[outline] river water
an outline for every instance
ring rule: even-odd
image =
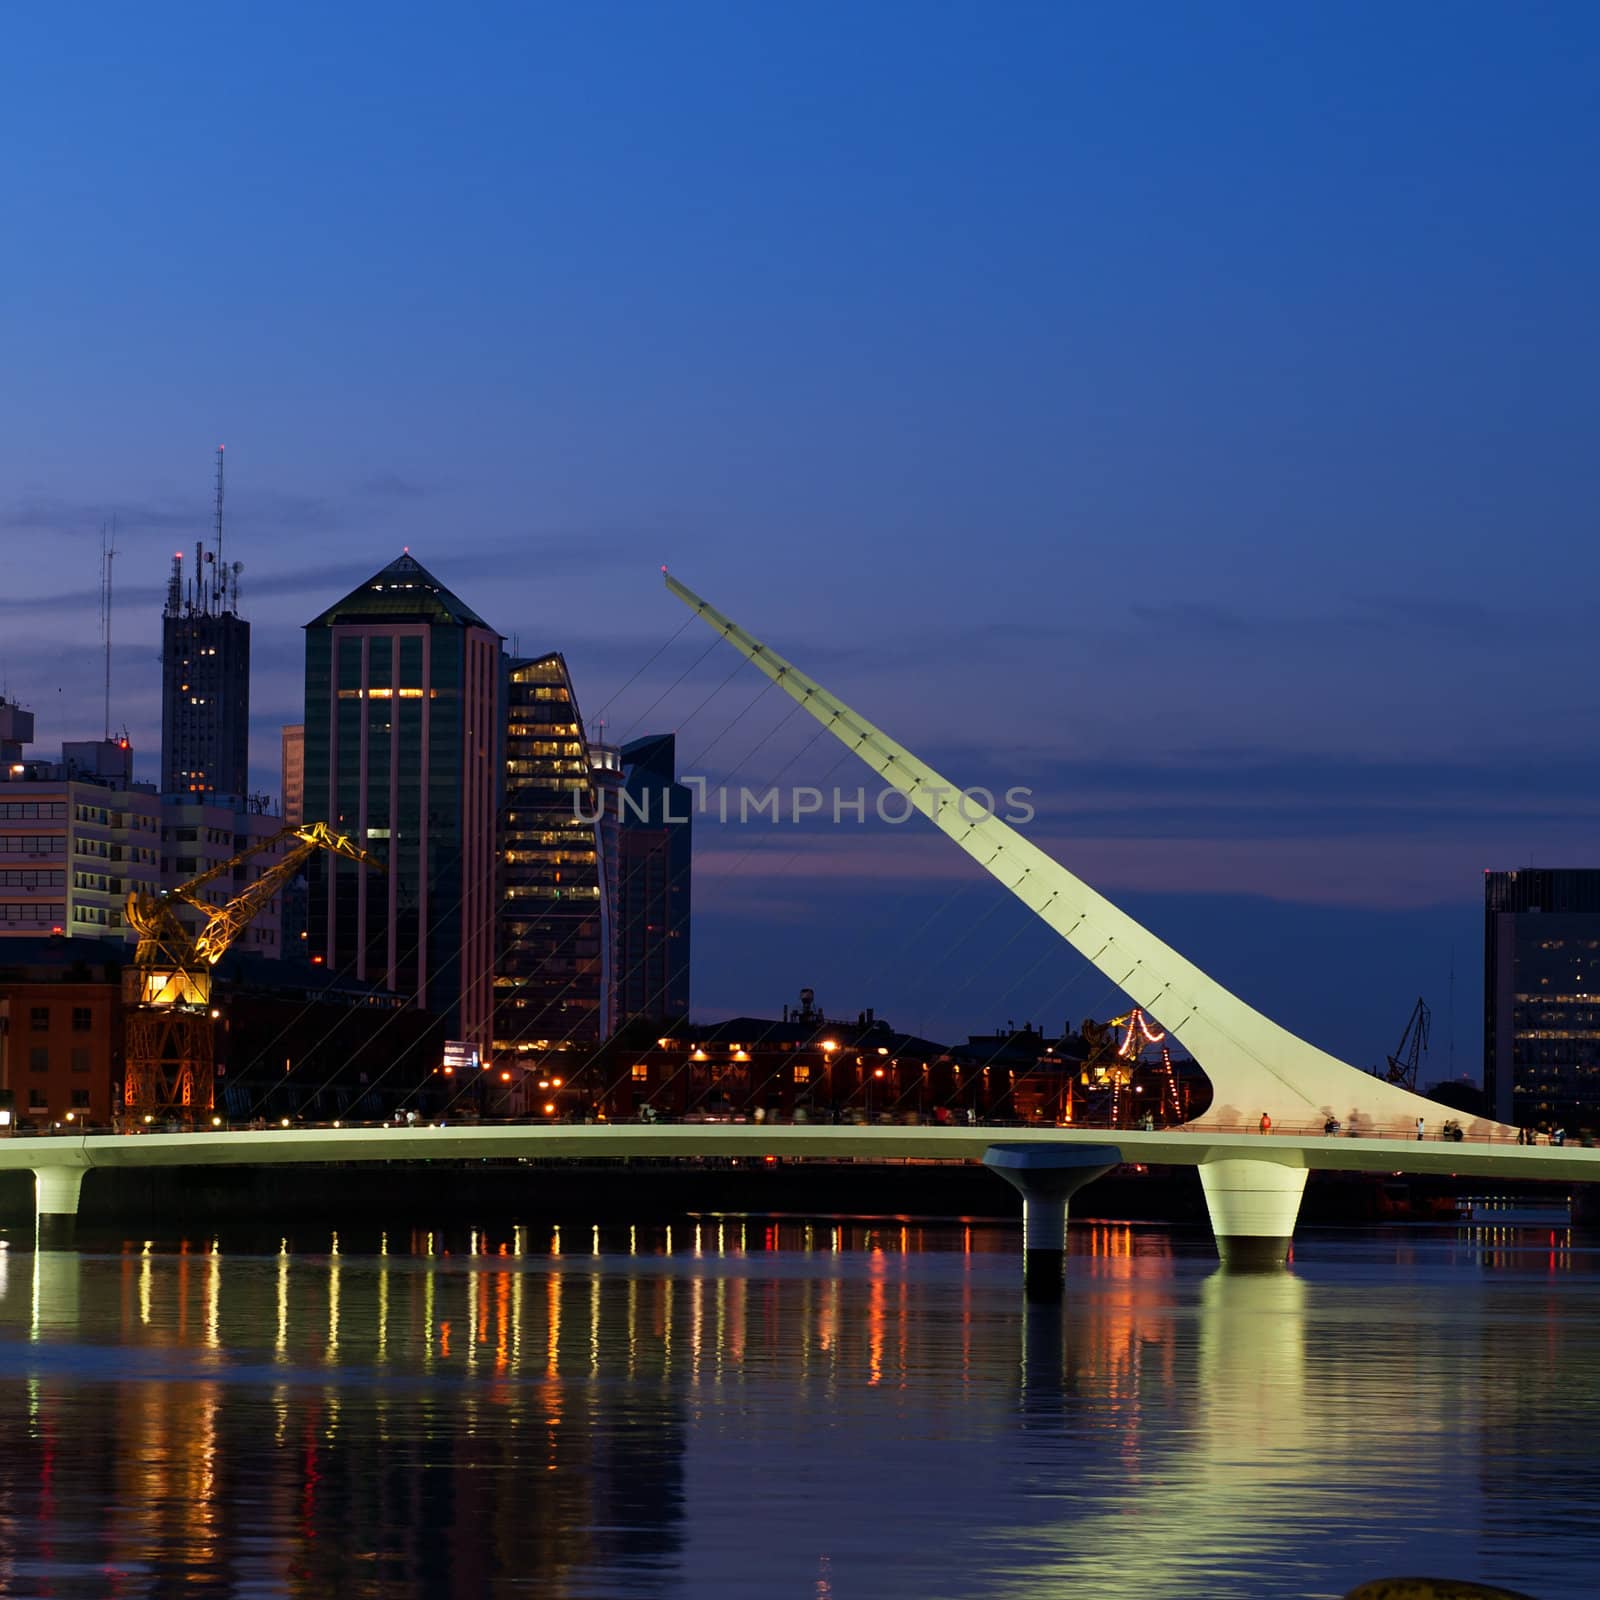
[[[1205,1239],[1112,1224],[1075,1224],[1067,1296],[1060,1310],[1023,1302],[1016,1230],[992,1225],[726,1220],[656,1228],[101,1240],[75,1254],[35,1254],[16,1236],[0,1252],[0,1587],[5,1596],[471,1596],[1118,1597],[1333,1596],[1370,1577],[1417,1571],[1479,1577],[1553,1600],[1600,1594],[1600,1256],[1561,1233],[1305,1235],[1289,1272],[1225,1276]]]

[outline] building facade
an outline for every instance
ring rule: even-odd
[[[310,862],[307,937],[310,959],[343,978],[401,994],[437,1017],[445,1038],[467,1041],[486,1053],[490,1044],[496,896],[495,827],[499,795],[502,683],[500,637],[483,619],[406,553],[307,624],[304,735],[304,817],[355,837],[386,869],[375,872],[320,852]]]
[[[962,1118],[970,1105],[985,1113],[1001,1092],[1000,1079],[964,1069],[945,1046],[894,1028],[871,1012],[860,1012],[854,1021],[829,1020],[813,1005],[810,991],[803,991],[800,1008],[786,1008],[781,1019],[742,1017],[711,1025],[675,1024],[657,1034],[657,1026],[641,1019],[622,1025],[593,1058],[548,1092],[556,1115],[773,1118],[778,1120],[911,1121],[946,1122]]]
[[[621,968],[621,798],[625,781],[621,748],[601,741],[588,744],[596,814],[596,836],[600,874],[602,924],[601,1037],[609,1036],[619,1018]]]
[[[1499,1120],[1530,1128],[1564,1128],[1575,1135],[1586,1128],[1600,1129],[1600,869],[1523,869],[1485,874],[1485,1049],[1484,1086],[1489,1112]]]
[[[675,779],[675,737],[669,734],[631,741],[622,751],[625,785],[620,817],[619,958],[619,1008],[622,1021],[642,1018],[660,1022],[688,1018],[690,1002],[690,928],[692,873],[692,794]]]
[[[212,1000],[220,1013],[216,1037],[216,1077],[218,1110],[232,1124],[278,1119],[388,1121],[397,1110],[449,1116],[460,1112],[452,1081],[439,1073],[438,1021],[399,995],[340,980],[303,960],[266,963],[230,952],[218,967]]]
[[[283,725],[281,732],[281,762],[282,814],[285,823],[298,826],[304,821],[304,745],[305,729],[303,724]]]
[[[49,938],[0,946],[0,1091],[7,1092],[17,1125],[108,1127],[117,1109],[123,1056],[122,951],[102,941]]]
[[[533,1063],[554,1054],[592,1050],[610,1031],[608,996],[610,931],[604,863],[605,845],[597,825],[597,781],[571,680],[561,654],[512,661],[509,678],[505,748],[505,811],[502,826],[495,990],[494,1055],[502,1066]]]
[[[113,789],[97,783],[62,777],[60,764],[12,762],[0,774],[0,937],[51,935],[133,942],[134,934],[125,926],[123,909],[129,891],[159,887],[161,856],[161,806],[153,791]]]
[[[181,555],[174,556],[162,629],[162,792],[171,794],[244,796],[248,791],[250,625],[235,612],[235,601],[226,580],[207,576],[217,570],[209,554],[196,547],[196,573],[185,582]]]

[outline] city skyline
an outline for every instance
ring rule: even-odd
[[[707,58],[646,12],[617,40],[585,19],[466,20],[446,34],[394,20],[378,53],[359,10],[328,20],[311,61],[270,28],[225,20],[203,39],[102,13],[88,57],[32,18],[9,18],[4,111],[32,160],[14,178],[13,215],[52,245],[50,273],[24,254],[6,269],[30,312],[13,355],[38,381],[0,400],[0,532],[27,560],[0,601],[8,689],[37,712],[41,745],[100,732],[93,557],[102,523],[118,520],[114,717],[130,726],[147,776],[158,744],[157,614],[168,560],[210,530],[212,447],[229,445],[228,543],[254,639],[252,772],[273,789],[279,724],[299,721],[300,623],[409,545],[527,653],[559,648],[606,738],[676,731],[684,768],[720,777],[757,744],[758,784],[798,753],[761,704],[725,733],[753,689],[707,660],[674,632],[655,580],[664,561],[961,778],[1030,785],[1049,801],[1030,835],[1178,944],[1217,950],[1219,976],[1345,1056],[1380,1061],[1421,989],[1456,1032],[1457,1071],[1479,1060],[1479,907],[1484,869],[1595,862],[1595,709],[1583,646],[1595,472],[1585,434],[1597,225],[1578,205],[1598,142],[1583,99],[1596,19],[1573,9],[1559,35],[1497,18],[1219,16],[1169,32],[1151,18],[959,12],[931,19],[886,6],[867,19],[750,17]],[[996,911],[979,938],[1005,951],[961,993],[923,948],[868,962],[896,930],[992,910],[977,878],[912,829],[761,840],[697,830],[696,1009],[775,1007],[806,983],[844,1012],[870,1004],[917,1031],[1081,1017],[1098,999],[1060,976],[1013,985],[1045,949]],[[148,127],[149,100],[193,104],[194,125]],[[70,125],[39,98],[58,79],[79,86]]]
[[[1587,1600],[1600,1554],[1588,1335],[1600,1311],[1600,707],[1591,649],[1600,463],[1591,435],[1600,347],[1600,7],[1579,0],[1095,5],[1048,0],[378,4],[186,8],[0,6],[0,306],[0,1332],[11,1358],[0,1591],[812,1596],[1364,1599],[1410,1591]]]

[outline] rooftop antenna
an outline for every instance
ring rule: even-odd
[[[224,497],[224,446],[219,444],[216,450],[215,556],[216,580],[219,614],[227,609],[227,576],[222,557]]]
[[[104,645],[104,707],[103,738],[109,741],[112,661],[112,636],[113,562],[116,551],[116,520],[114,516],[108,542],[106,530],[102,525],[101,627]]]

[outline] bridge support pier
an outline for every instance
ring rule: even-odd
[[[1024,1289],[1030,1299],[1058,1299],[1063,1288],[1068,1204],[1077,1191],[1122,1162],[1121,1150],[1111,1146],[1014,1144],[990,1146],[983,1157],[985,1165],[1023,1194]]]
[[[1233,1270],[1270,1270],[1285,1265],[1307,1177],[1307,1169],[1260,1158],[1222,1158],[1201,1163],[1198,1170],[1222,1265]]]
[[[51,1166],[35,1170],[36,1188],[36,1247],[39,1251],[70,1250],[75,1246],[80,1194],[86,1168],[71,1166]]]

